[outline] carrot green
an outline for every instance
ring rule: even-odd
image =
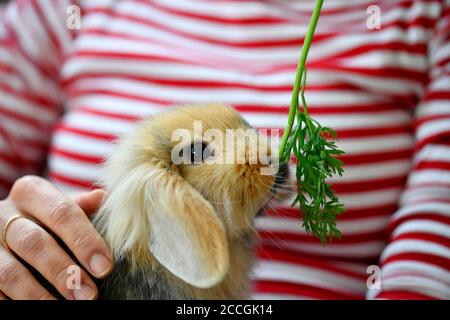
[[[341,236],[341,232],[336,228],[337,216],[345,211],[343,206],[326,180],[335,174],[343,175],[343,162],[336,158],[344,153],[336,144],[336,133],[332,128],[324,127],[309,115],[305,96],[306,76],[307,78],[306,63],[307,58],[324,0],[317,0],[303,45],[297,69],[287,125],[280,144],[279,155],[280,162],[289,161],[293,152],[296,164],[297,194],[292,206],[299,204],[301,215],[303,219],[303,228],[309,233],[319,238],[322,243],[331,242],[333,238]]]

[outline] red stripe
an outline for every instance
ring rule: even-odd
[[[345,183],[332,183],[331,185],[333,190],[335,190],[338,194],[353,193],[359,193],[378,190],[397,188],[401,188],[405,185],[406,181],[406,176],[401,176],[399,177],[395,177],[380,179],[366,180],[362,179],[356,183],[356,181]]]
[[[372,217],[383,217],[392,215],[397,209],[397,204],[384,204],[383,205],[375,206],[370,208],[348,209],[341,215],[339,216],[339,220],[343,221],[348,220],[360,219]],[[277,217],[295,218],[299,218],[301,215],[298,207],[293,208],[291,207],[284,207],[281,209],[269,209],[264,213],[268,216]]]
[[[448,91],[430,91],[428,92],[427,92],[424,98],[424,101],[430,102],[433,100],[450,100],[450,92]]]
[[[450,259],[438,256],[433,254],[429,254],[410,252],[405,252],[403,253],[396,254],[389,257],[382,262],[382,265],[386,265],[392,262],[403,261],[417,261],[432,264],[443,268],[450,271]]]
[[[50,153],[56,155],[78,161],[93,164],[100,164],[104,162],[104,160],[102,157],[98,157],[89,155],[85,155],[78,153],[76,153],[58,148],[57,147],[53,147],[50,149]]]
[[[426,295],[418,293],[407,291],[400,291],[391,290],[387,291],[383,291],[375,297],[378,299],[401,300],[437,300],[436,298]]]
[[[31,4],[39,20],[42,24],[42,26],[48,36],[51,43],[53,47],[53,51],[55,48],[58,53],[57,57],[60,57],[61,49],[60,44],[58,40],[58,38],[54,31],[50,26],[42,11],[41,4],[40,6],[39,1],[31,1]],[[59,8],[53,8],[53,9],[56,13]]]
[[[36,95],[35,93],[31,94],[23,91],[18,91],[6,84],[0,83],[0,90],[9,94],[15,97],[16,99],[28,102],[34,106],[52,111],[57,110],[57,102],[48,98],[44,97],[40,95]]]
[[[235,88],[258,90],[268,92],[291,92],[293,87],[289,84],[281,85],[244,83],[228,82],[217,80],[178,79],[173,79],[159,78],[155,75],[138,75],[130,73],[120,73],[113,71],[105,70],[101,73],[91,72],[84,72],[67,78],[62,82],[65,86],[70,85],[77,81],[96,79],[109,79],[113,78],[137,81],[152,84],[175,87],[190,88],[196,89],[203,88],[217,88],[222,89],[226,88],[237,89]],[[364,90],[351,84],[331,84],[327,85],[308,85],[306,88],[307,91],[315,91],[322,92],[325,90],[342,90],[360,92],[364,92]],[[95,57],[104,55],[109,57],[109,53],[101,52],[93,52],[92,56]],[[393,109],[397,110],[399,108],[394,104],[390,104],[386,109]],[[375,106],[383,108],[384,105],[373,104],[371,110],[375,110]],[[83,55],[90,56],[90,52],[84,50]],[[288,111],[288,106],[283,107]],[[353,107],[359,110],[359,106]]]
[[[341,245],[356,244],[362,244],[366,242],[370,242],[378,240],[385,240],[387,235],[387,231],[378,231],[374,232],[370,232],[355,234],[346,234],[344,233],[340,239],[334,238],[332,244],[337,246]],[[266,240],[272,239],[278,242],[283,240],[290,241],[295,241],[301,243],[318,243],[318,239],[312,236],[298,233],[282,232],[274,231],[258,231],[259,236]],[[300,222],[298,227],[300,232],[301,227]]]
[[[5,23],[3,23],[3,26],[7,32],[8,37],[6,42],[0,41],[9,47],[12,47],[12,52],[17,52],[25,60],[31,65],[35,67],[40,74],[48,79],[54,79],[56,76],[48,67],[40,63],[31,57],[28,53],[23,50],[23,48],[18,41],[21,39],[16,31],[9,22],[5,18]],[[19,18],[22,20],[24,18]]]
[[[89,189],[89,190],[94,189],[99,187],[97,186],[95,182],[91,181],[92,182],[85,181],[78,179],[72,178],[55,172],[51,172],[50,174],[49,172],[49,178],[63,184],[70,185],[75,187]]]
[[[161,105],[165,105],[169,106],[173,104],[173,102],[169,102],[158,99],[143,96],[134,94],[119,92],[111,90],[101,89],[85,89],[73,90],[71,89],[66,92],[68,96],[74,99],[80,96],[95,95],[108,95],[112,97],[127,98],[125,99],[135,100],[141,102],[147,102],[153,104]]]
[[[256,254],[259,259],[273,261],[271,260],[297,264],[301,266],[308,266],[337,273],[361,280],[365,280],[367,276],[364,274],[358,273],[350,270],[337,267],[334,261],[330,261],[314,259],[306,257],[303,255],[289,253],[285,251],[259,247]]]
[[[429,144],[434,143],[445,143],[450,141],[450,127],[448,130],[434,134],[423,139],[418,142],[415,147],[415,152],[417,153],[424,147]]]
[[[317,299],[334,300],[355,300],[364,299],[364,296],[355,294],[353,295],[342,292],[338,292],[333,290],[326,289],[304,284],[290,283],[278,281],[267,281],[257,280],[254,284],[254,290],[258,293],[287,294],[285,295],[297,295],[301,297],[308,297]]]
[[[419,82],[424,83],[426,82],[426,74],[416,71],[399,68],[391,67],[382,67],[372,68],[356,67],[344,66],[336,61],[321,61],[319,62],[311,62],[307,64],[307,67],[314,67],[318,69],[329,70],[338,70],[342,73],[350,73],[356,76],[360,76],[360,75],[377,77],[382,78],[396,78],[404,80],[405,78]]]
[[[399,42],[392,41],[387,43],[376,43],[363,45],[343,51],[329,57],[331,59],[345,58],[346,59],[360,55],[367,54],[373,52],[380,52],[384,51],[388,52],[391,51],[395,51],[396,53],[405,52],[412,54],[425,54],[427,49],[427,45],[420,43],[415,44]],[[385,29],[384,25],[382,29]]]
[[[97,110],[89,107],[85,107],[81,106],[77,108],[75,112],[79,113],[83,113],[108,118],[116,119],[126,121],[135,122],[141,119],[142,119],[142,117],[126,114],[114,112],[110,112],[102,110]]]
[[[415,220],[421,220],[434,221],[446,224],[450,227],[450,217],[443,215],[441,215],[436,213],[432,213],[422,212],[424,213],[410,214],[394,220],[390,223],[389,228],[389,233],[392,233],[399,225],[403,224],[408,221]]]
[[[141,18],[131,14],[126,14],[115,11],[112,9],[101,7],[97,7],[95,8],[89,8],[86,12],[87,15],[103,14],[118,20],[122,20],[139,24],[161,30],[167,31],[173,34],[187,38],[216,45],[220,45],[228,47],[251,48],[273,47],[290,46],[301,47],[303,40],[299,38],[283,39],[272,39],[270,40],[266,39],[262,41],[239,41],[223,40],[191,33],[167,26],[161,23],[156,19],[150,20]],[[336,35],[330,33],[328,34],[317,34],[314,38],[315,42],[319,42],[321,40],[326,40]],[[122,34],[122,36],[130,37],[130,35]],[[85,30],[90,32],[92,30]]]
[[[434,121],[445,120],[450,119],[450,115],[444,114],[436,114],[438,115],[433,115],[425,116],[421,117],[415,121],[414,120],[413,127],[416,129],[428,122]]]
[[[43,130],[48,129],[48,126],[40,122],[36,118],[32,118],[28,116],[18,113],[11,111],[2,105],[1,100],[0,103],[0,114],[13,121],[17,121],[34,128],[36,129]]]
[[[94,139],[106,141],[111,142],[117,139],[117,136],[109,134],[91,131],[78,128],[71,127],[67,125],[63,124],[59,124],[56,129],[61,132],[69,132],[73,134],[82,136]]]
[[[437,169],[446,170],[450,171],[450,162],[434,161],[422,161],[418,163],[417,163],[414,168],[415,171],[431,169]]]
[[[165,7],[153,1],[137,1],[140,3],[147,6],[158,9],[162,11],[170,13],[179,16],[192,18],[198,20],[202,20],[214,22],[223,24],[240,25],[263,24],[277,24],[285,21],[284,19],[272,16],[263,15],[256,17],[245,17],[239,18],[216,16],[210,16],[199,13],[184,11],[177,9],[169,7]]]
[[[421,240],[428,241],[439,244],[446,247],[450,249],[450,239],[446,237],[443,235],[441,236],[429,233],[428,234],[426,230],[422,233],[417,232],[413,232],[403,233],[391,239],[391,243],[396,241],[399,240]]]
[[[412,149],[401,149],[399,150],[383,152],[374,152],[362,154],[355,154],[353,155],[345,154],[339,157],[346,165],[359,164],[366,164],[383,162],[406,159],[410,159],[412,154]]]
[[[8,74],[14,75],[14,70],[11,65],[8,65],[4,64],[1,60],[0,63],[0,71]]]
[[[0,186],[6,189],[7,190],[9,190],[12,186],[14,182],[12,181],[7,180],[0,176]]]

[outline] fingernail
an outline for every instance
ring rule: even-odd
[[[95,299],[97,292],[96,294],[96,290],[91,287],[90,286],[85,284],[81,284],[80,287],[81,288],[75,289],[73,290],[73,294],[75,299],[78,300],[91,300]]]
[[[95,254],[91,257],[90,261],[90,265],[91,269],[95,276],[101,277],[107,274],[110,270],[112,266],[110,261],[104,256],[100,254]]]

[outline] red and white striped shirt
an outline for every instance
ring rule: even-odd
[[[324,246],[301,230],[298,209],[286,206],[270,212],[255,222],[263,239],[254,273],[254,298],[356,299],[369,298],[450,299],[450,0],[326,0],[309,56],[307,98],[311,114],[322,124],[336,129],[340,139],[338,144],[344,151],[345,175],[331,181],[346,210],[338,223],[344,237]],[[70,30],[66,23],[73,11],[67,11],[73,0],[18,0],[0,8],[0,194],[5,195],[18,177],[28,173],[40,173],[47,164],[47,176],[64,191],[88,190],[99,177],[99,165],[108,154],[113,140],[130,130],[131,124],[142,117],[162,111],[172,104],[219,102],[234,106],[256,128],[284,128],[300,49],[315,0],[97,0],[81,1],[81,30]],[[381,289],[367,287],[367,267],[373,264],[381,266]],[[381,28],[371,30],[368,25],[378,8],[381,15]]]

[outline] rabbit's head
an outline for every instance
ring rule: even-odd
[[[204,288],[213,286],[222,280],[229,268],[229,244],[234,238],[245,236],[253,232],[252,221],[255,215],[263,209],[286,177],[286,165],[277,167],[269,139],[261,136],[232,108],[220,105],[176,107],[155,116],[139,125],[132,134],[120,140],[115,151],[106,163],[103,184],[109,194],[96,218],[98,225],[115,254],[119,258],[126,256],[138,264],[154,257],[163,266],[173,274],[193,286]]]

